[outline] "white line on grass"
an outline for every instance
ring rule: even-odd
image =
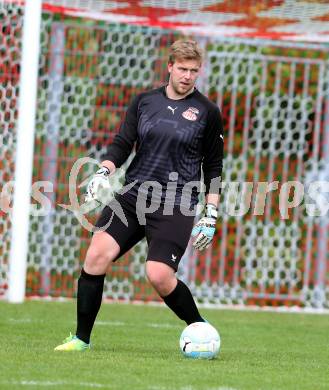
[[[157,323],[151,323],[147,324],[148,327],[157,328],[172,328],[177,326],[172,324],[166,323],[159,324]]]
[[[96,321],[95,323],[96,325],[109,326],[133,326],[135,327],[136,325],[132,323],[128,323],[119,321]],[[176,324],[164,323],[147,323],[143,325],[143,327],[160,328],[174,328],[180,326]]]
[[[121,321],[100,321],[102,320],[94,322],[96,325],[105,326],[136,326],[135,324]],[[45,322],[42,320],[37,320],[29,318],[22,318],[20,319],[10,318],[7,320],[11,323],[15,324],[34,323],[38,323]],[[176,324],[164,323],[147,323],[142,327],[161,328],[173,328],[178,327],[180,326]]]
[[[128,325],[124,322],[120,321],[96,321],[95,324],[97,325],[114,326],[123,326]]]
[[[160,386],[153,385],[155,386],[150,386],[146,389],[149,390],[172,390],[172,387]],[[206,389],[208,390],[238,390],[237,388],[227,387],[223,386],[225,387],[212,387]],[[175,388],[175,390],[196,390],[199,388],[192,386],[182,386],[184,387]]]
[[[97,383],[79,382],[57,381],[33,381],[24,380],[20,381],[0,382],[0,384],[9,385],[31,386],[60,386],[64,385],[73,386],[77,386],[93,388],[106,388],[110,389],[110,387],[109,386]]]
[[[44,381],[24,380],[19,381],[4,381],[0,382],[0,384],[5,385],[9,385],[32,386],[41,386],[50,387],[67,385],[68,386],[78,386],[92,388],[105,388],[109,389],[111,388],[107,385],[97,383],[81,382],[56,381]],[[172,387],[151,385],[147,387],[147,390],[172,390]],[[206,390],[238,390],[237,388],[227,387],[211,387]],[[175,389],[177,390],[197,390],[197,388],[193,386],[185,386],[181,387]]]
[[[29,323],[33,322],[33,320],[29,318],[19,318],[17,319],[13,318],[9,318],[9,322],[16,323]],[[41,322],[39,319],[38,322]]]

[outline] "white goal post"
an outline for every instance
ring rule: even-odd
[[[16,156],[14,182],[14,195],[12,217],[12,233],[10,254],[9,275],[8,301],[14,303],[19,303],[24,301],[26,284],[26,273],[28,250],[29,220],[30,210],[34,143],[36,107],[37,101],[37,84],[39,65],[40,35],[40,30],[42,10],[42,0],[26,0],[25,5],[23,28],[20,85],[17,134]]]

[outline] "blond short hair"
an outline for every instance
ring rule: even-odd
[[[169,58],[168,62],[172,64],[176,61],[183,60],[195,60],[200,62],[200,64],[202,63],[203,55],[202,51],[197,42],[192,40],[177,40],[171,45],[169,54]]]

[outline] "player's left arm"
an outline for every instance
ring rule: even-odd
[[[193,245],[196,249],[201,250],[208,248],[212,241],[215,233],[218,214],[218,208],[220,196],[221,184],[221,178],[223,162],[223,148],[224,144],[223,137],[223,130],[221,114],[218,108],[216,106],[209,114],[203,144],[203,169],[205,189],[206,193],[205,194],[206,205],[205,206],[204,215],[194,227],[192,231],[192,237],[195,237]]]

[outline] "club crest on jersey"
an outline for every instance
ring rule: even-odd
[[[193,121],[197,120],[197,115],[199,114],[199,110],[197,108],[193,107],[189,107],[187,110],[182,113],[182,116],[186,119],[192,121]]]

